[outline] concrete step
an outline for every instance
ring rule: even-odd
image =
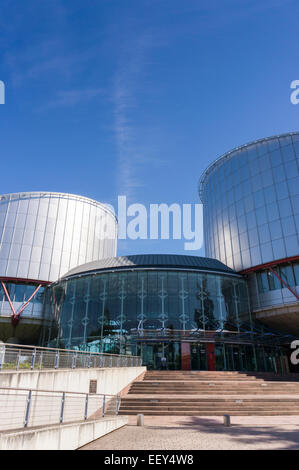
[[[153,393],[166,394],[170,393],[175,394],[176,392],[181,393],[189,394],[189,395],[201,393],[209,393],[220,394],[225,392],[236,393],[245,393],[249,394],[252,392],[264,393],[270,392],[280,394],[295,394],[299,393],[298,389],[283,388],[279,389],[274,389],[270,387],[244,388],[227,387],[223,388],[218,388],[214,387],[204,388],[199,387],[197,388],[190,388],[186,387],[180,388],[171,388],[167,389],[159,388],[139,388],[135,387],[129,390],[130,394],[138,393],[149,394]]]
[[[241,398],[227,399],[223,398],[215,399],[204,398],[196,399],[188,399],[188,398],[177,400],[179,399],[142,399],[144,398],[136,399],[122,398],[121,402],[121,406],[126,406],[128,405],[137,406],[145,404],[146,405],[164,405],[179,406],[186,403],[191,405],[197,406],[197,404],[201,404],[204,406],[208,406],[211,404],[215,405],[222,404],[226,406],[240,401],[244,404],[251,404],[252,402],[263,405],[270,404],[273,406],[277,406],[281,404],[288,404],[291,406],[299,406],[299,399],[294,400],[290,398],[283,398],[271,399],[255,397],[253,398]]]
[[[290,392],[286,390],[277,391],[275,394],[272,390],[265,390],[262,392],[259,390],[243,390],[229,389],[227,390],[215,390],[211,391],[207,390],[169,390],[165,392],[159,390],[149,391],[143,392],[134,390],[128,393],[128,395],[134,395],[138,396],[143,395],[155,395],[161,396],[159,395],[170,396],[175,395],[179,396],[184,395],[182,396],[191,395],[197,396],[204,395],[211,395],[211,394],[219,396],[224,395],[261,395],[261,394],[266,396],[271,395],[277,395],[281,396],[288,395],[294,395],[298,396],[299,395],[298,391],[296,394],[294,391]]]
[[[289,380],[289,376],[276,376],[272,374],[257,374],[243,373],[232,371],[228,372],[188,371],[154,371],[145,373],[144,380],[132,383],[127,395],[122,398],[120,413],[134,415],[141,413],[146,415],[191,416],[220,416],[224,414],[252,416],[299,415],[299,373]]]
[[[132,388],[148,389],[151,388],[155,389],[159,388],[165,390],[169,390],[175,388],[181,389],[184,388],[189,388],[190,390],[200,388],[206,389],[211,387],[220,389],[224,388],[235,388],[233,387],[253,389],[260,388],[271,388],[274,390],[279,390],[284,388],[288,388],[294,390],[299,390],[299,384],[293,384],[281,382],[276,384],[267,382],[254,383],[226,382],[221,382],[219,383],[210,381],[205,383],[201,382],[195,382],[191,383],[185,382],[169,382],[167,385],[159,382],[143,382],[132,384]]]
[[[165,406],[157,408],[145,406],[137,409],[149,411],[172,411],[173,415],[178,411],[193,411],[194,415],[199,411],[210,411],[212,415],[216,411],[220,411],[225,414],[226,413],[230,414],[230,411],[274,411],[272,412],[281,411],[293,411],[299,414],[299,407],[296,408],[284,407],[275,408],[275,407],[249,406],[232,406],[228,408],[226,407],[197,407],[195,408],[188,406],[177,407]],[[127,411],[135,411],[136,414],[136,408],[125,407],[127,408],[120,408],[120,410],[124,412]]]
[[[234,410],[229,413],[222,411],[217,411],[213,410],[209,411],[196,411],[198,412],[190,411],[149,411],[140,409],[142,410],[135,411],[131,410],[127,411],[120,411],[118,415],[137,415],[139,412],[145,415],[158,416],[222,416],[225,414],[229,414],[232,416],[267,416],[290,415],[298,415],[298,411],[282,411],[278,410],[272,411],[257,410],[251,411]]]
[[[297,377],[276,376],[270,377],[246,376],[238,377],[237,375],[227,376],[223,375],[219,376],[209,375],[211,376],[199,375],[186,375],[182,376],[172,375],[165,376],[161,375],[145,375],[143,381],[195,381],[199,380],[202,381],[239,381],[237,382],[248,381],[253,382],[258,381],[281,382],[290,382],[294,383],[299,382],[299,378]]]
[[[254,410],[254,409],[261,410],[275,411],[277,409],[284,410],[295,411],[299,412],[299,405],[295,406],[287,405],[280,404],[279,407],[271,405],[259,405],[254,404],[242,404],[220,405],[214,405],[210,404],[209,406],[205,405],[201,405],[193,406],[195,405],[186,406],[188,405],[173,406],[167,405],[163,406],[159,405],[155,406],[147,405],[138,406],[138,409],[157,410],[170,410],[175,411],[194,410],[212,410],[210,411],[217,410],[222,411],[239,409]],[[135,405],[130,406],[126,404],[126,405],[121,406],[120,410],[137,410]]]
[[[170,388],[181,388],[186,387],[191,389],[201,387],[201,388],[216,387],[214,388],[231,387],[254,388],[266,387],[275,389],[286,388],[299,389],[299,383],[294,384],[286,382],[277,383],[267,382],[256,382],[252,383],[246,382],[241,383],[239,382],[216,382],[210,381],[205,383],[198,381],[192,383],[190,382],[169,382],[166,384],[159,382],[137,382],[131,385],[136,388],[152,388],[150,387],[161,388],[167,390]]]

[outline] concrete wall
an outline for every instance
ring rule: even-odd
[[[51,426],[59,423],[62,406],[62,400],[64,399],[63,423],[79,422],[84,420],[85,414],[89,420],[97,419],[102,416],[103,402],[103,396],[98,394],[116,395],[124,393],[132,381],[142,377],[145,371],[145,367],[128,367],[126,368],[89,369],[67,369],[32,371],[20,371],[0,372],[0,386],[8,389],[0,389],[0,431],[16,430],[24,428],[25,414],[27,405],[28,389],[37,390],[32,392],[30,410],[27,421],[27,427],[31,428],[35,426]],[[107,416],[115,415],[117,404],[116,397],[106,397],[105,411]],[[96,394],[89,395],[87,409],[85,401],[86,395],[89,391],[90,380],[97,380]],[[72,392],[81,392],[79,395]],[[60,392],[64,391],[65,395]]]
[[[128,418],[123,415],[118,417],[106,418],[95,421],[90,421],[72,424],[61,425],[23,431],[0,433],[0,450],[74,450],[90,442],[127,424]]]
[[[129,385],[128,384],[144,373],[146,369],[145,367],[122,367],[120,368],[86,369],[66,369],[31,371],[4,371],[0,372],[0,387],[24,388],[54,391],[76,392],[89,393],[89,380],[97,380],[97,393],[106,394],[117,394]]]

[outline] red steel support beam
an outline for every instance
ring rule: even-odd
[[[12,318],[11,320],[13,325],[16,326],[20,320],[20,316],[23,311],[31,300],[42,286],[42,284],[39,284],[34,291],[27,301],[24,302],[20,309],[16,312],[13,305],[10,297],[6,287],[3,281],[1,279],[1,284],[9,303],[10,307],[12,311]]]
[[[292,256],[294,257],[290,257],[278,260],[273,261],[259,265],[257,265],[247,269],[239,271],[240,274],[247,274],[251,272],[255,272],[257,271],[266,269],[271,267],[280,265],[281,264],[289,263],[295,261],[299,261],[299,256]]]
[[[273,270],[271,266],[268,267],[270,268],[268,268],[272,274],[274,274],[287,289],[299,300],[299,297],[296,292],[294,292],[291,288],[278,274],[278,273]]]
[[[7,298],[11,309],[12,311],[12,315],[15,316],[16,316],[16,312],[10,298],[9,294],[5,285],[2,280],[1,283],[1,284]]]

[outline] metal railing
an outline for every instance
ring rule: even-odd
[[[28,370],[68,368],[72,369],[77,368],[100,368],[123,367],[138,367],[142,365],[142,358],[139,356],[107,354],[103,353],[95,353],[83,351],[38,347],[23,345],[17,345],[2,343],[0,346],[0,371],[7,370]]]
[[[99,419],[109,416],[117,416],[120,405],[120,396],[116,395],[83,393],[77,392],[52,391],[42,390],[26,389],[8,388],[0,387],[0,431],[32,427],[46,425],[51,425]]]

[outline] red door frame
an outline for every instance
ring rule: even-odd
[[[216,364],[215,347],[215,343],[207,343],[206,346],[207,361],[208,365],[208,370],[211,371],[216,371]]]

